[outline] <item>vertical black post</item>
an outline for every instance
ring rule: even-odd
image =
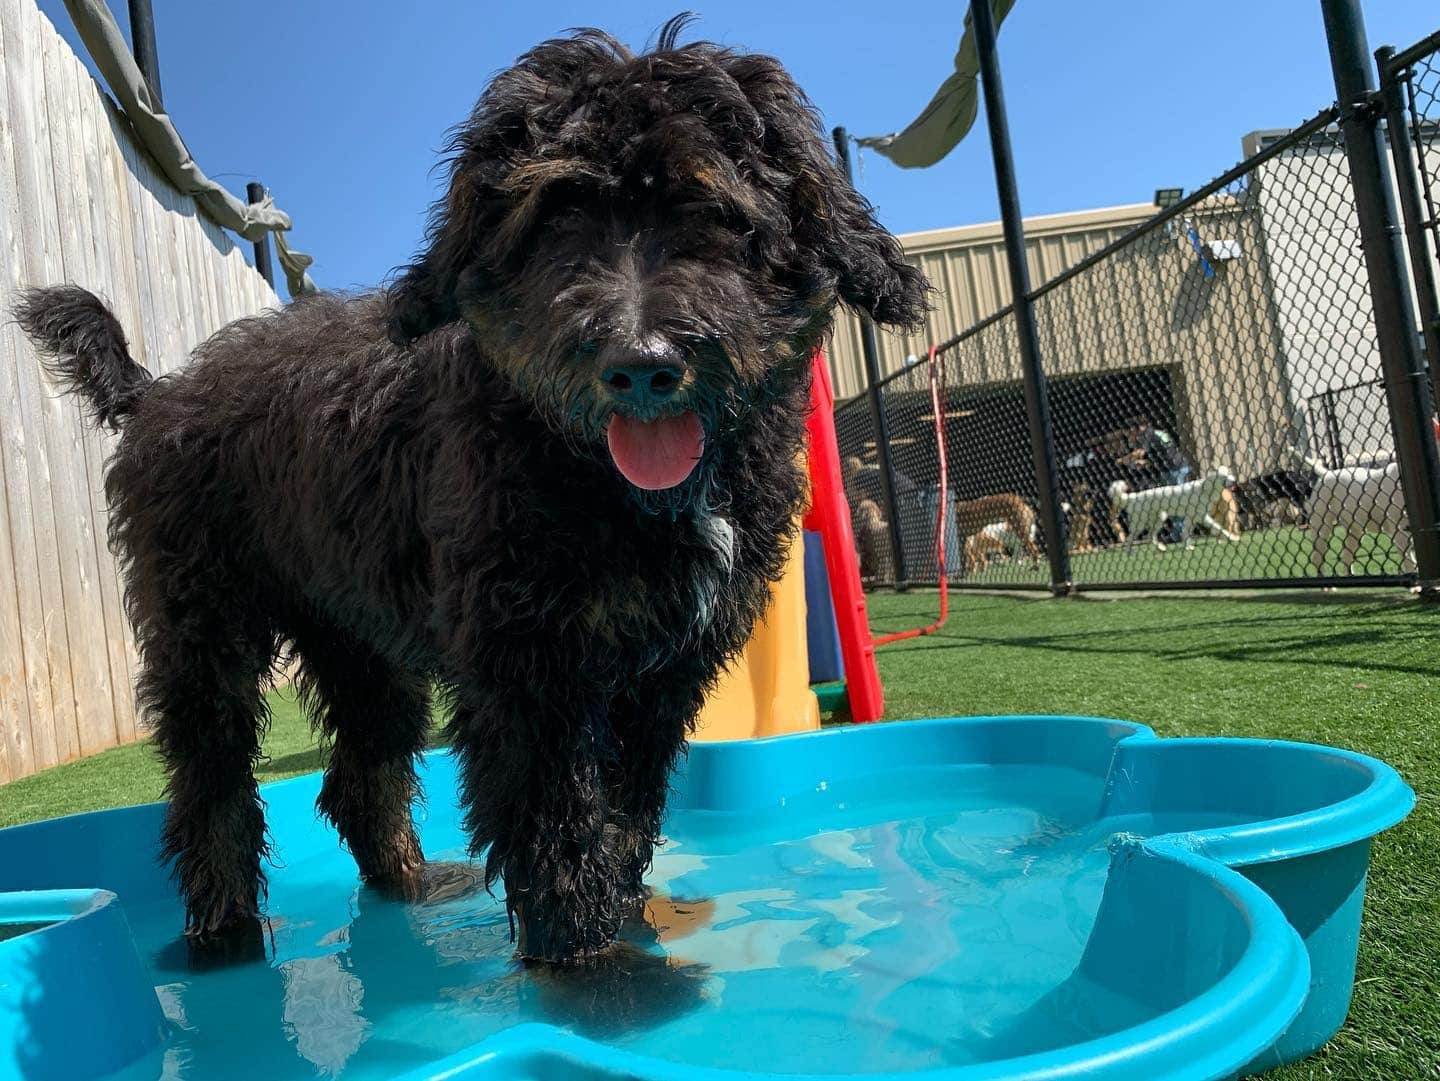
[[[903,591],[908,585],[908,571],[899,511],[895,493],[895,478],[892,460],[888,419],[885,412],[878,359],[878,343],[873,322],[863,311],[859,316],[863,357],[877,447],[882,499],[889,529],[896,589]],[[836,127],[832,133],[838,161],[852,184],[854,179],[847,132],[844,127]],[[945,494],[941,492],[940,505],[945,506]]]
[[[1045,532],[1052,591],[1059,596],[1071,590],[1068,542],[1060,503],[1055,452],[1046,379],[1042,365],[1034,315],[1025,240],[996,45],[996,31],[989,0],[971,1],[970,9],[978,56],[1016,320],[1032,456],[1042,526]]]
[[[163,103],[152,6],[150,0],[129,0],[130,33],[133,55],[141,72],[150,86],[156,106],[163,108]]]
[[[1425,363],[1417,341],[1415,315],[1380,126],[1380,110],[1373,77],[1360,0],[1321,0],[1334,78],[1375,319],[1376,332],[1406,507],[1422,593],[1440,595],[1440,452],[1431,429],[1432,404]]]
[[[1342,468],[1346,465],[1342,438],[1335,405],[1335,390],[1328,389],[1323,392],[1322,401],[1328,447],[1328,467],[1333,470]]]
[[[274,275],[269,236],[268,231],[258,240],[254,242],[254,250],[255,268],[274,290]],[[252,181],[247,184],[247,199],[250,204],[259,203],[265,196],[265,188],[261,183]]]
[[[1407,240],[1426,357],[1430,375],[1432,404],[1440,399],[1440,291],[1437,287],[1434,261],[1426,244],[1426,214],[1417,174],[1416,150],[1407,116],[1407,101],[1401,85],[1400,73],[1394,69],[1395,49],[1385,45],[1375,53],[1380,76],[1380,91],[1385,109],[1386,123],[1396,174],[1396,181]]]

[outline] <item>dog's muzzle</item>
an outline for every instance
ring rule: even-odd
[[[648,491],[663,491],[679,486],[694,472],[705,447],[705,429],[695,411],[676,408],[689,373],[678,347],[661,337],[654,335],[623,345],[615,342],[601,354],[600,390],[615,410],[606,428],[607,445],[616,468],[634,487]]]

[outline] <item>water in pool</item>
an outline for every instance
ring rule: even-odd
[[[125,1076],[385,1079],[525,1021],[547,1022],[640,1053],[725,1067],[783,1072],[908,1071],[1042,1050],[1112,1030],[1145,1016],[1138,1005],[1097,1000],[1102,993],[1071,978],[1095,916],[1108,865],[1106,828],[1094,821],[1098,780],[1079,771],[1031,766],[908,770],[821,790],[766,812],[742,815],[683,811],[673,814],[650,881],[656,897],[607,964],[576,972],[524,967],[514,961],[503,907],[476,885],[454,826],[427,823],[426,840],[436,861],[429,901],[411,906],[360,888],[348,857],[338,850],[287,864],[272,875],[273,954],[267,961],[195,973],[176,937],[182,915],[173,903],[127,910],[174,1032],[162,1059]]]

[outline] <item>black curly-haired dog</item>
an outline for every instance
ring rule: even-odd
[[[84,396],[97,421],[124,428],[107,476],[112,541],[122,558],[143,667],[138,689],[170,776],[164,851],[174,859],[192,941],[252,936],[258,927],[265,829],[253,771],[266,718],[262,687],[281,641],[294,644],[305,702],[332,746],[319,801],[370,882],[414,894],[423,860],[412,818],[416,757],[426,742],[432,684],[450,696],[468,832],[490,882],[502,877],[522,956],[566,961],[604,949],[641,891],[665,803],[668,776],[708,687],[746,640],[777,575],[803,483],[800,452],[812,354],[842,301],[889,325],[919,320],[928,286],[830,159],[813,109],[777,60],[701,43],[677,45],[675,21],[642,56],[595,29],[541,44],[495,78],[453,140],[448,193],[435,207],[424,250],[390,288],[357,297],[322,296],[228,326],[198,348],[185,371],[155,380],[130,357],[121,327],[93,295],[72,286],[27,293],[16,314],[61,381]]]

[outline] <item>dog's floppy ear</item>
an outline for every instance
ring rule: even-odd
[[[840,299],[852,308],[866,312],[877,324],[915,329],[921,326],[928,307],[930,286],[922,271],[907,262],[897,239],[877,222],[873,207],[857,192],[826,151],[823,141],[812,134],[811,161],[799,163],[792,195],[795,234],[836,277],[836,289]]]
[[[459,317],[455,289],[462,273],[472,268],[481,253],[480,240],[486,232],[487,202],[486,188],[494,181],[489,175],[508,148],[484,98],[469,120],[455,129],[449,147],[449,181],[447,194],[432,207],[423,245],[414,262],[402,268],[387,292],[387,329],[392,340],[404,345]]]
[[[732,56],[727,68],[756,110],[764,129],[761,139],[770,165],[789,178],[790,227],[803,259],[812,260],[833,282],[839,300],[870,315],[879,324],[912,328],[920,326],[928,306],[929,282],[918,269],[906,262],[898,241],[877,222],[873,208],[855,189],[836,164],[825,141],[816,112],[779,62],[762,54]]]
[[[463,234],[468,231],[457,228],[455,211],[447,205],[440,205],[433,211],[425,248],[415,262],[404,268],[389,290],[387,320],[389,336],[397,343],[406,344],[457,318],[455,291],[458,276],[464,265],[461,244]],[[453,189],[447,204],[454,202]]]

